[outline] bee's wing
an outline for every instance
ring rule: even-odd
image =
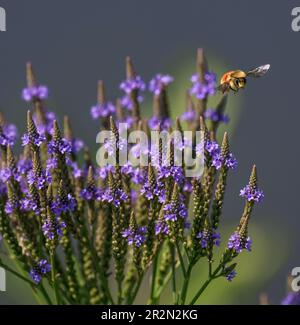
[[[267,73],[270,68],[270,64],[265,64],[267,65],[263,65],[258,67],[254,69],[249,71],[247,74],[247,76],[254,77],[260,77],[264,76]]]

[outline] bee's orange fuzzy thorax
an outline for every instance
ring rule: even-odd
[[[230,71],[226,73],[221,77],[220,84],[223,84],[229,81],[231,77],[231,74],[235,71]]]

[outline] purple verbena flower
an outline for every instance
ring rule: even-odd
[[[70,212],[74,211],[77,205],[76,199],[69,193],[65,199],[58,197],[54,200],[51,208],[53,213],[57,216],[58,216],[62,213]]]
[[[91,108],[90,112],[91,116],[94,120],[105,117],[108,117],[114,114],[116,110],[115,106],[110,102],[108,102],[104,104],[99,104],[92,107]]]
[[[192,86],[190,90],[190,94],[195,96],[196,98],[201,100],[207,97],[208,96],[214,95],[216,91],[216,76],[215,74],[211,72],[207,72],[205,75],[205,80],[203,83],[201,82],[198,74],[194,74],[191,78]]]
[[[72,151],[72,144],[67,140],[63,138],[60,141],[52,140],[49,142],[48,147],[48,151],[50,154],[57,153],[65,154],[73,152]]]
[[[46,141],[46,138],[44,134],[39,134],[39,133],[35,136],[31,136],[27,133],[25,133],[22,137],[22,145],[24,146],[29,144],[32,143],[37,146],[39,147],[43,143]]]
[[[236,232],[230,236],[229,241],[227,246],[229,249],[234,250],[238,253],[242,252],[243,249],[245,249],[249,251],[250,253],[251,249],[252,241],[250,237],[245,237],[241,236],[238,232]]]
[[[6,146],[8,145],[13,146],[15,143],[17,136],[17,129],[15,125],[11,124],[6,124],[2,125],[2,133],[0,133],[0,145]]]
[[[282,302],[281,301],[281,305],[300,305],[300,292],[289,292]]]
[[[184,121],[191,122],[195,120],[196,116],[196,112],[193,108],[189,107],[183,114],[182,112],[181,119]]]
[[[139,247],[145,242],[145,238],[146,228],[144,227],[138,227],[138,228],[135,232],[131,229],[130,228],[123,231],[122,236],[127,239],[128,246],[129,245],[136,245],[134,246]]]
[[[46,259],[43,259],[39,261],[38,264],[31,269],[29,274],[32,280],[37,284],[42,280],[42,277],[51,271],[51,266],[47,261]]]
[[[227,279],[230,283],[236,275],[238,273],[234,270],[233,270],[228,274],[226,276]]]
[[[210,244],[218,246],[220,246],[220,241],[221,237],[219,232],[218,234],[214,229],[212,231],[204,230],[198,233],[197,237],[198,239],[199,237],[201,246],[203,249],[208,247]]]
[[[209,119],[214,122],[222,122],[226,124],[230,121],[229,116],[224,114],[219,114],[218,112],[211,108],[209,108],[205,111],[204,116],[207,119]]]
[[[76,154],[81,151],[84,147],[84,141],[78,138],[74,138],[76,139],[73,139],[71,144],[72,146],[72,152],[74,152]]]
[[[124,91],[126,95],[122,97],[121,101],[121,105],[129,110],[131,110],[133,106],[130,96],[130,95],[134,90],[137,94],[137,98],[138,102],[142,102],[144,97],[140,94],[145,90],[146,86],[140,76],[137,76],[131,79],[127,79],[120,84],[120,89]]]
[[[156,75],[155,75],[153,79],[150,80],[149,85],[149,90],[157,96],[160,95],[161,91],[167,86],[174,81],[174,78],[169,75],[158,74]]]
[[[38,119],[36,114],[33,114],[32,118],[37,128],[38,133],[42,135],[51,134],[52,134],[53,130],[53,123],[55,119],[56,121],[56,116],[54,112],[49,111],[45,111],[44,115],[44,119],[42,123],[39,119]]]
[[[172,124],[172,120],[169,118],[160,118],[156,116],[154,116],[148,120],[148,127],[149,125],[150,129],[155,130],[160,126],[161,130],[168,130]]]
[[[186,206],[183,201],[184,201],[182,197],[181,198],[181,202],[177,203],[173,202],[168,203],[163,207],[164,213],[164,219],[167,221],[176,222],[178,219],[178,217],[185,219],[187,216],[187,210]]]
[[[32,167],[32,160],[30,159],[20,159],[19,161],[18,159],[17,165],[17,169],[19,174],[24,175],[28,173],[28,172]]]
[[[38,202],[36,202],[36,201],[31,195],[27,193],[25,197],[20,200],[20,210],[23,211],[29,212],[32,211],[37,215],[41,214],[40,213],[40,210]]]
[[[263,191],[257,188],[253,188],[249,185],[247,185],[247,186],[240,190],[240,196],[245,198],[246,200],[250,202],[252,201],[257,202],[261,202],[264,197]]]
[[[158,220],[155,225],[155,234],[157,235],[161,234],[164,235],[168,235],[169,233],[169,228],[166,222],[164,221]]]
[[[60,218],[57,217],[53,220],[51,220],[47,219],[42,226],[42,230],[46,238],[50,240],[54,240],[56,236],[61,237],[63,234],[63,229],[67,227],[66,226],[65,222],[61,221]]]
[[[98,199],[102,201],[103,202],[111,203],[112,204],[116,207],[119,207],[121,203],[121,202],[127,200],[128,198],[127,194],[122,190],[123,189],[118,188],[113,191],[110,189],[108,189],[105,191],[103,193]]]
[[[18,209],[18,203],[16,202],[12,202],[8,200],[5,205],[5,210],[6,214],[10,215],[11,214],[17,209]]]
[[[40,85],[38,86],[33,86],[24,88],[22,92],[22,98],[27,102],[29,102],[35,99],[43,100],[48,98],[48,88],[45,86]]]

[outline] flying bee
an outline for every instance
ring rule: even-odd
[[[264,76],[267,72],[269,70],[270,66],[271,65],[267,64],[258,67],[247,72],[240,70],[229,71],[223,75],[220,81],[220,84],[218,88],[220,90],[224,93],[228,92],[231,90],[235,92],[236,92],[240,89],[244,89],[247,81],[247,77],[253,77],[255,78]]]

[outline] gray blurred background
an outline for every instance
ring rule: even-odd
[[[296,209],[299,196],[299,140],[297,135],[300,116],[300,54],[300,34],[291,30],[291,9],[297,5],[297,1],[175,0],[126,0],[52,1],[29,0],[23,1],[3,0],[0,5],[7,10],[7,32],[0,34],[0,109],[8,120],[18,125],[21,134],[24,130],[25,117],[28,106],[20,99],[20,93],[25,84],[25,62],[32,61],[40,83],[47,84],[50,90],[49,109],[55,111],[61,117],[65,114],[70,115],[75,132],[94,148],[98,123],[91,120],[88,109],[96,100],[96,84],[98,79],[104,79],[109,99],[113,100],[121,94],[118,87],[125,74],[124,57],[130,55],[133,59],[136,70],[147,82],[157,71],[173,74],[176,78],[173,88],[181,90],[182,108],[185,89],[179,82],[193,73],[195,56],[197,47],[203,47],[207,50],[210,69],[214,70],[238,68],[248,69],[266,63],[271,63],[271,71],[262,79],[248,83],[246,91],[229,97],[229,107],[235,119],[235,127],[229,124],[232,148],[239,162],[239,168],[230,175],[223,224],[234,228],[242,211],[243,201],[238,196],[239,190],[247,181],[251,166],[255,162],[258,167],[260,187],[265,191],[265,200],[255,210],[250,231],[254,241],[252,254],[243,253],[238,278],[230,284],[223,280],[214,284],[203,298],[203,303],[256,304],[262,291],[268,293],[272,303],[279,303],[286,291],[286,278],[293,267],[300,266],[299,239],[300,216]],[[32,299],[15,278],[9,277],[6,293],[0,293],[0,303],[33,303]],[[225,226],[225,234],[229,231]],[[189,83],[185,80],[184,87]]]

